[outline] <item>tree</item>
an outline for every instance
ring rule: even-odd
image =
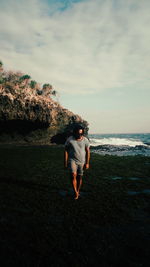
[[[42,95],[43,92],[41,91],[43,90],[37,89],[36,91],[37,95]]]
[[[32,76],[30,76],[27,74],[20,77],[20,79],[21,82],[24,82],[24,85],[27,86],[31,77]]]
[[[30,76],[26,74],[26,75],[21,76],[21,79],[24,80],[28,79],[28,80],[32,77]]]
[[[53,85],[48,84],[44,84],[42,89],[43,93],[43,95],[47,96],[52,94],[53,87],[51,86]]]
[[[32,81],[31,79],[30,86],[33,90],[35,88],[37,84],[37,82],[33,80]]]
[[[3,65],[2,61],[0,61],[0,73],[1,71],[0,78],[0,84],[3,84],[3,76],[2,78]]]
[[[0,62],[0,72],[4,71],[3,70],[3,64],[1,60]]]
[[[44,91],[46,89],[52,90],[53,89],[52,85],[48,84],[44,84],[43,87]]]
[[[53,96],[56,96],[57,95],[57,91],[55,90],[53,90],[52,93]]]
[[[0,74],[0,84],[3,84],[4,81],[2,76]]]

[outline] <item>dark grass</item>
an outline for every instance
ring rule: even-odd
[[[74,200],[72,194],[70,181],[68,172],[63,169],[63,147],[59,146],[13,146],[1,145],[0,150],[0,252],[1,266],[73,266],[133,266],[149,266],[150,229],[149,210],[149,194],[142,191],[146,189],[150,189],[150,158],[138,156],[130,157],[102,156],[91,153],[91,168],[85,172],[81,196],[80,200]],[[140,192],[136,195],[129,195],[127,191]],[[134,181],[128,178],[141,178]]]

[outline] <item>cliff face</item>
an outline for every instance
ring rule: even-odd
[[[24,87],[15,83],[6,82],[0,85],[0,142],[8,142],[8,141],[37,143],[41,143],[45,144],[50,143],[50,140],[54,135],[63,134],[63,136],[66,131],[70,131],[72,127],[75,123],[81,123],[88,131],[88,123],[79,116],[74,114],[70,111],[64,108],[57,102],[52,99],[50,95],[40,95],[37,93],[37,89],[33,89],[28,85]],[[52,141],[55,141],[54,137]]]

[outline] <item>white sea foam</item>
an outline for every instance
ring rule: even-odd
[[[101,139],[97,138],[90,138],[90,142],[91,146],[107,145],[122,146],[136,147],[137,146],[143,146],[147,147],[148,146],[141,141],[139,140],[134,140],[123,138],[99,138]]]

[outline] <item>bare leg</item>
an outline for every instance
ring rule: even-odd
[[[75,195],[75,199],[78,199],[78,195],[77,186],[77,174],[76,173],[72,173],[71,175],[71,179],[73,188]]]
[[[82,185],[82,176],[81,175],[77,175],[77,191],[79,196],[80,189]]]

